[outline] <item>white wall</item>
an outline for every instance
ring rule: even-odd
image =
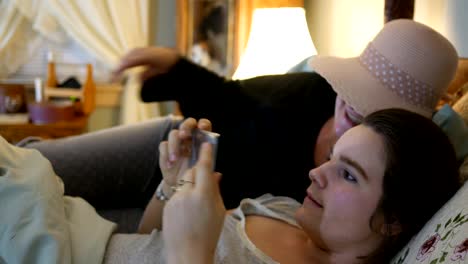
[[[344,57],[358,56],[368,43],[383,26],[384,14],[384,0],[306,0],[305,5],[309,27],[313,41],[320,55],[328,55]]]
[[[151,24],[153,27],[153,33],[152,44],[156,44],[162,46],[172,47],[176,47],[176,0],[152,0],[152,14],[156,14],[151,19]]]
[[[152,0],[152,14],[156,14],[151,17],[152,34],[151,41],[151,45],[155,45],[176,48],[176,0]],[[165,115],[174,112],[175,102],[163,102],[165,103],[160,103],[161,107],[161,114]]]
[[[312,37],[319,54],[323,55],[344,56],[342,57],[356,56],[383,26],[384,4],[385,0],[305,0],[305,4],[309,28]],[[468,0],[415,0],[415,9],[414,20],[430,26],[445,36],[453,43],[457,50],[460,57],[468,58]]]
[[[428,25],[432,27],[448,38],[454,45],[460,57],[468,58],[468,0],[416,0],[415,5],[415,13],[414,20],[415,20]]]
[[[442,18],[442,14],[445,13],[446,4],[445,3],[447,0],[415,0],[414,20],[425,24],[429,26],[442,33],[443,29],[445,23]]]

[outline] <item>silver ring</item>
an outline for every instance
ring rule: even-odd
[[[182,186],[183,185],[186,183],[195,184],[195,182],[183,179],[179,179],[181,180],[178,180],[178,185]]]
[[[178,179],[177,185],[173,186],[171,186],[171,190],[175,192],[180,191],[183,185],[187,183],[194,184],[196,184],[192,181],[181,179],[179,181]]]

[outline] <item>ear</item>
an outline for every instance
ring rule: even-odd
[[[381,230],[380,231],[382,235],[387,236],[394,236],[399,234],[402,230],[401,224],[397,221],[392,222],[394,223],[386,223],[381,226]]]

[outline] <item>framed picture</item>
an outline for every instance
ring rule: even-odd
[[[228,78],[232,76],[234,69],[233,59],[235,16],[235,0],[178,0],[177,5],[177,43],[179,51],[189,59],[198,64],[220,75]]]

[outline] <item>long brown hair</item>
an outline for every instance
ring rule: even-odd
[[[386,109],[367,115],[362,124],[371,128],[383,138],[387,155],[386,166],[383,182],[383,194],[376,212],[383,212],[385,224],[399,224],[402,231],[395,235],[389,232],[378,250],[372,255],[366,258],[365,263],[388,263],[410,240],[424,225],[453,195],[459,189],[460,185],[458,178],[458,167],[454,149],[448,138],[440,128],[429,119],[417,114],[401,109]],[[370,220],[371,228],[373,219]]]

